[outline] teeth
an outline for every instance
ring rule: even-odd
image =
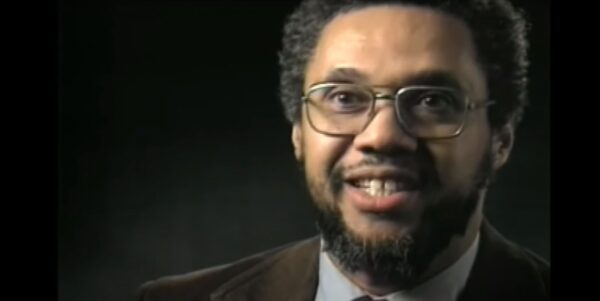
[[[383,181],[382,181],[378,179],[371,179],[370,184],[370,188],[374,190],[380,190],[382,189],[384,184]]]
[[[403,184],[391,179],[387,180],[375,179],[361,179],[356,182],[356,186],[360,188],[367,193],[372,196],[385,196],[390,195],[400,190]]]
[[[362,179],[355,182],[356,186],[362,188],[366,188],[371,187],[369,179]]]
[[[386,180],[384,184],[384,189],[387,191],[395,191],[397,187],[397,185],[396,181],[390,180]]]

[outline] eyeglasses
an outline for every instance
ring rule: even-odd
[[[362,132],[376,114],[375,105],[377,100],[388,100],[394,102],[396,116],[399,123],[405,131],[417,138],[432,139],[451,138],[460,135],[463,130],[467,112],[492,105],[492,101],[474,103],[463,93],[453,88],[436,86],[410,86],[399,89],[394,95],[379,93],[366,86],[348,83],[321,83],[311,87],[302,99],[306,104],[308,121],[315,131],[325,134],[336,136],[356,135]]]

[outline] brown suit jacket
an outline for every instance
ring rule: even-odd
[[[166,277],[143,284],[138,293],[140,301],[233,301],[251,300],[270,301],[314,301],[318,280],[319,236],[308,239],[242,259],[233,263],[193,272],[185,275]],[[503,237],[485,221],[482,226],[479,250],[465,288],[459,297],[460,301],[481,300],[485,301],[502,300],[549,300],[549,280],[550,268],[548,263],[533,253],[514,244]]]

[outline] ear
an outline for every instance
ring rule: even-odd
[[[302,134],[302,130],[301,123],[299,122],[295,122],[292,129],[292,141],[294,149],[294,153],[296,158],[299,162],[303,160]]]
[[[511,152],[513,146],[514,140],[514,129],[513,125],[504,125],[501,129],[494,132],[492,138],[492,149],[494,156],[494,165],[493,163],[494,170],[496,170],[503,166],[507,161]]]

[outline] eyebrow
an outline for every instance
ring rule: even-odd
[[[463,87],[458,79],[452,74],[446,71],[438,70],[429,70],[413,75],[402,81],[401,86],[427,85],[434,86],[439,86],[451,88],[459,90],[463,90]],[[330,71],[325,78],[325,82],[361,83],[365,83],[368,82],[368,76],[354,68],[345,67],[341,68],[336,68]]]
[[[325,82],[335,82],[354,83],[367,82],[367,75],[354,68],[348,68],[344,67],[342,68],[336,68],[330,71],[325,78]]]
[[[435,86],[439,86],[451,88],[463,91],[464,89],[459,80],[452,74],[448,72],[444,71],[434,70],[423,72],[411,76],[407,79],[402,82],[402,86],[426,85]]]

